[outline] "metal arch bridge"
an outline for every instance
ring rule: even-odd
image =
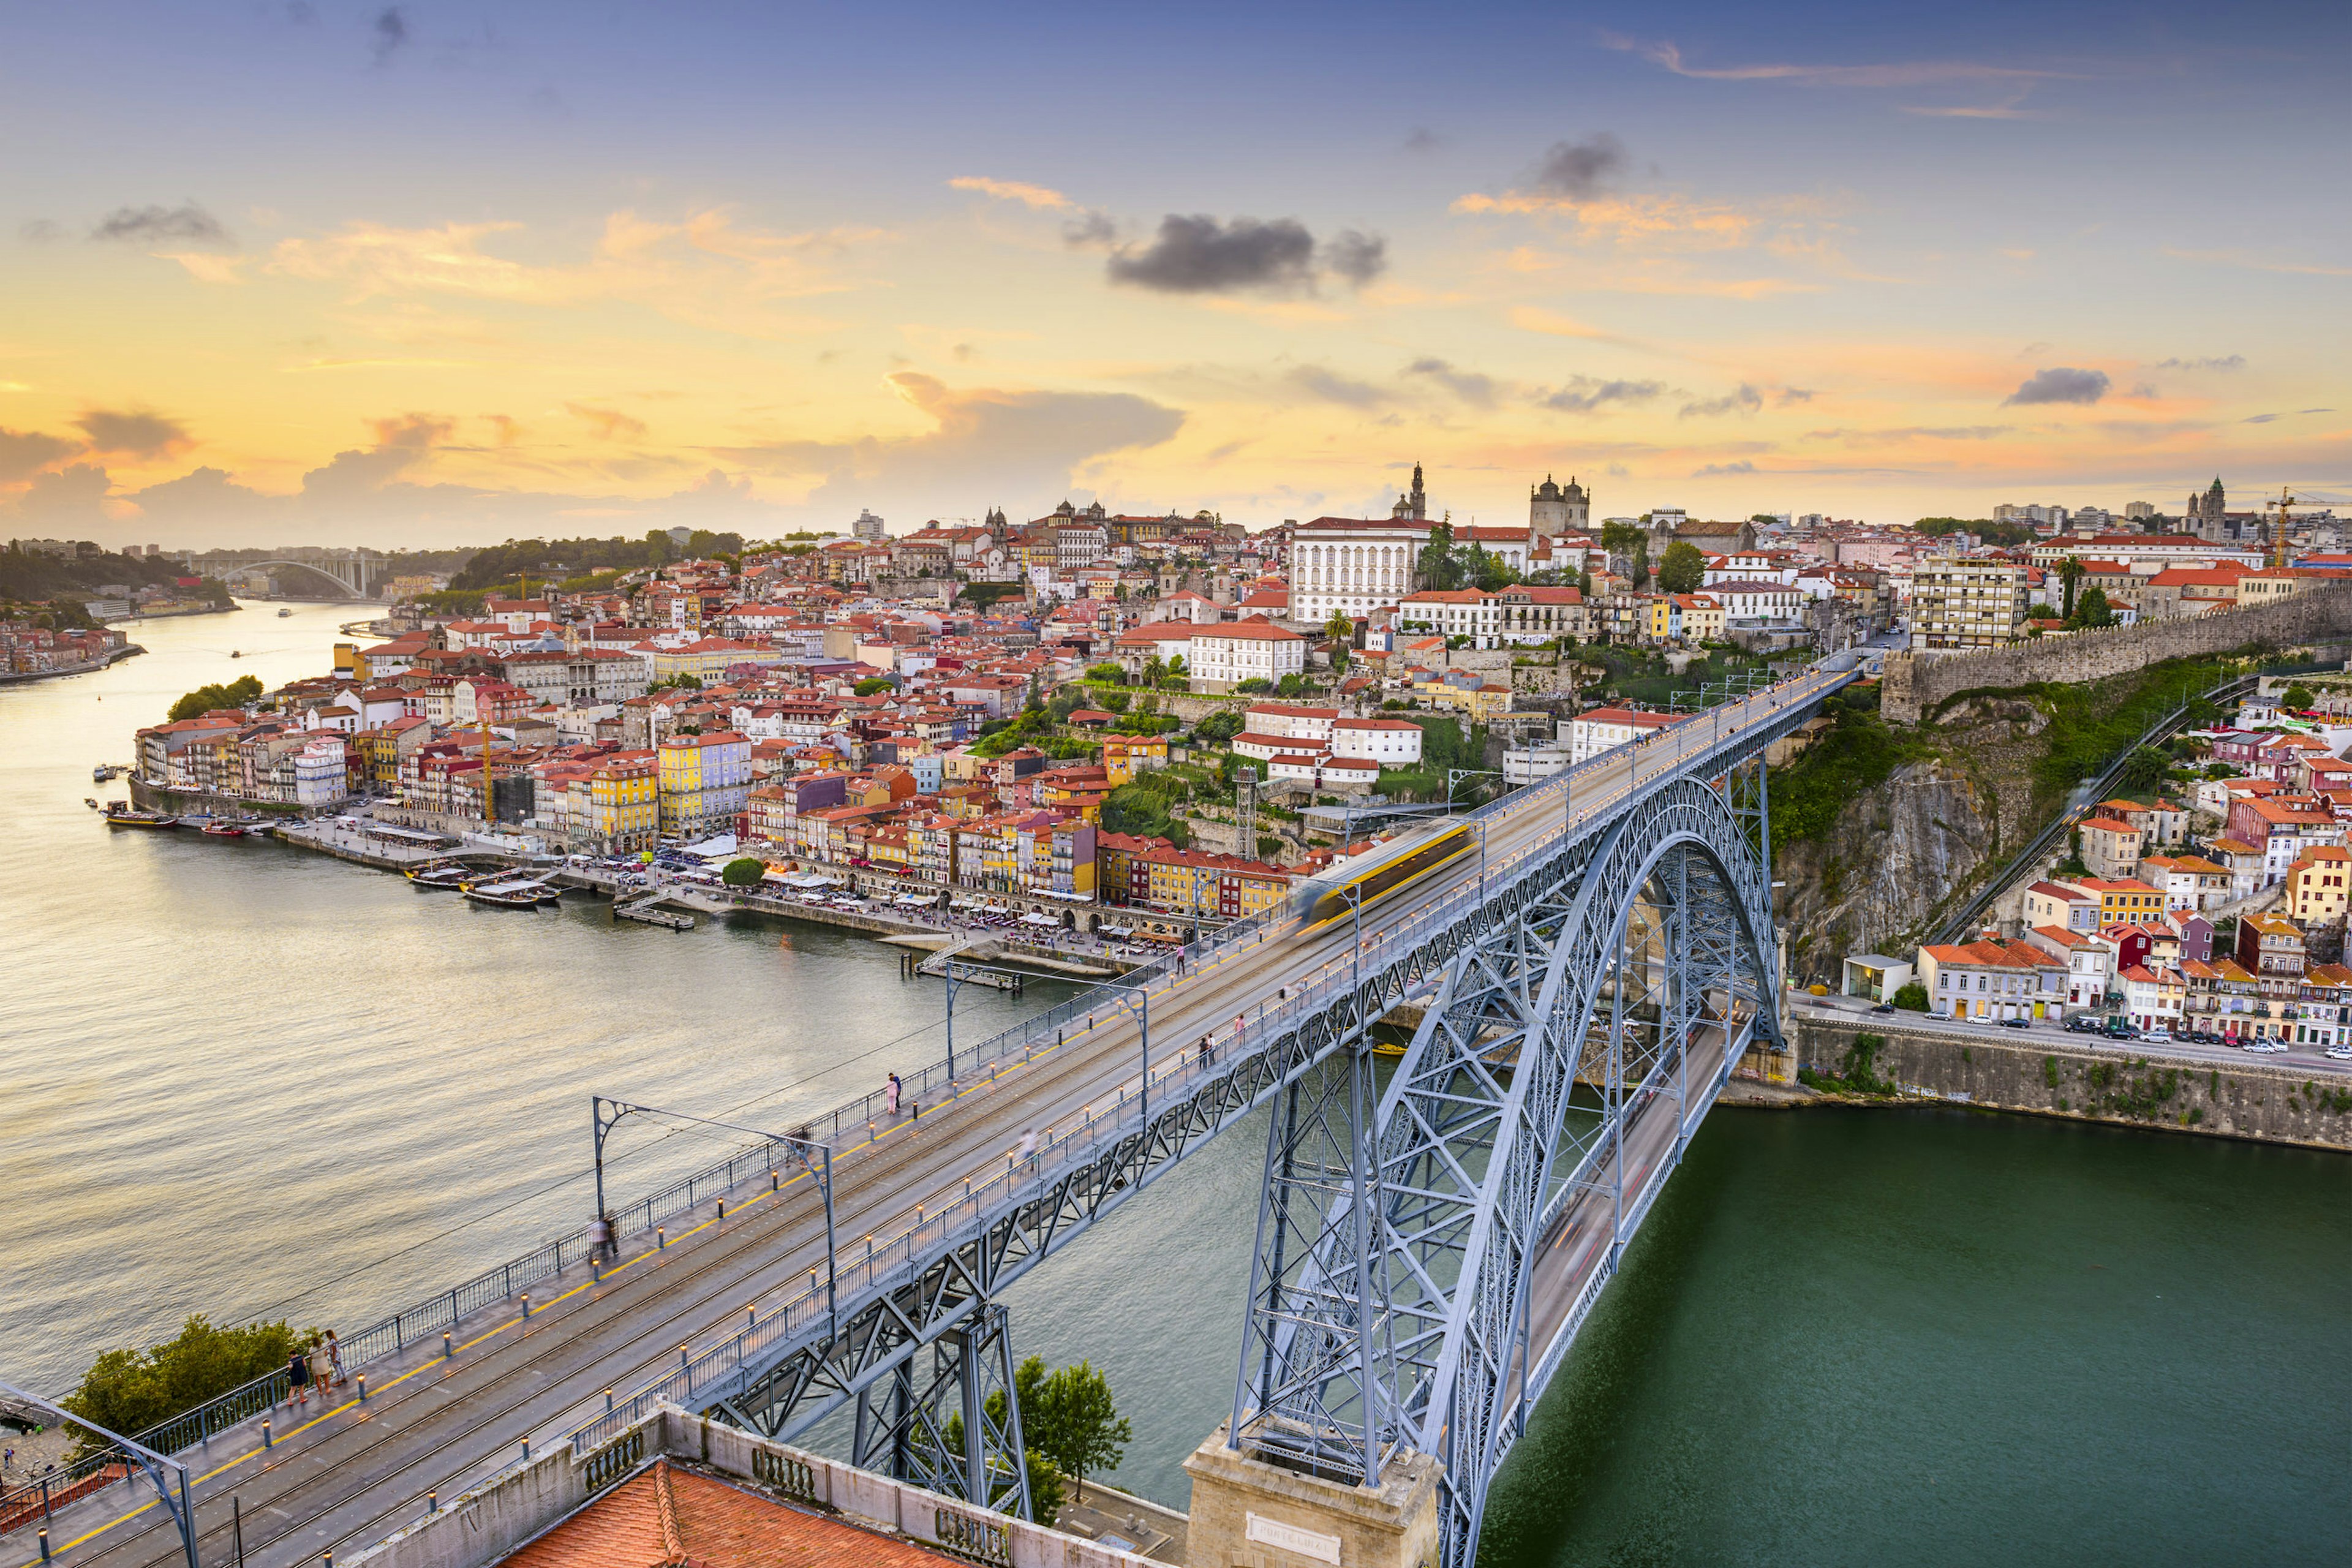
[[[986,1399],[1012,1373],[1002,1289],[1258,1105],[1275,1105],[1232,1441],[1273,1462],[1358,1480],[1412,1451],[1441,1458],[1446,1565],[1471,1562],[1487,1485],[1653,1199],[1753,1034],[1777,1032],[1762,753],[1854,674],[1825,669],[1728,703],[1479,810],[1480,854],[1360,915],[1306,931],[1279,911],[1224,929],[1185,956],[1094,990],[908,1080],[908,1110],[890,1118],[876,1095],[782,1130],[726,1164],[614,1213],[616,1247],[601,1259],[586,1228],[344,1338],[346,1365],[367,1373],[370,1394],[289,1414],[282,1373],[137,1438],[190,1462],[197,1535],[218,1550],[238,1494],[252,1568],[279,1568],[366,1546],[536,1450],[593,1452],[655,1405],[671,1402],[790,1440],[845,1408],[856,1461],[992,1507],[1026,1508],[1017,1415],[992,1421]],[[77,1559],[160,1568],[181,1554],[168,1523],[106,1500],[120,1489],[71,1501],[50,1532]],[[1427,1011],[1374,1116],[1368,1027],[1406,1001]]]

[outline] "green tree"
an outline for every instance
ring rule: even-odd
[[[1102,661],[1088,667],[1086,672],[1086,679],[1110,684],[1125,684],[1128,678],[1123,667],[1113,661]]]
[[[1907,983],[1898,989],[1891,999],[1892,1005],[1898,1009],[1924,1013],[1929,1011],[1929,1000],[1924,984],[1916,980]]]
[[[2281,695],[2281,703],[2284,708],[2294,710],[2308,710],[2314,703],[2314,695],[2309,688],[2298,682],[2289,686]]]
[[[1242,731],[1244,717],[1238,708],[1227,707],[1210,714],[1200,721],[1193,731],[1193,738],[1200,744],[1215,744],[1229,742]]]
[[[2163,782],[2170,767],[2170,759],[2161,750],[2150,745],[2137,746],[2126,759],[2118,774],[2118,783],[2127,791],[2145,792],[2153,790]]]
[[[132,1436],[287,1364],[290,1352],[314,1336],[293,1331],[286,1321],[251,1323],[242,1328],[216,1327],[200,1314],[188,1317],[177,1337],[142,1351],[115,1349],[100,1354],[78,1387],[59,1402],[73,1414],[124,1436]]]
[[[1420,553],[1417,564],[1418,573],[1433,590],[1448,591],[1459,588],[1464,581],[1463,567],[1453,548],[1453,534],[1449,524],[1441,521],[1431,528],[1426,543]]]
[[[1327,638],[1344,644],[1351,644],[1355,634],[1355,625],[1353,619],[1342,611],[1334,610],[1327,621],[1323,629]]]
[[[2114,625],[2118,619],[2102,588],[2094,585],[2084,593],[2069,618],[2069,625],[2079,629],[2104,627]]]
[[[1050,1373],[1035,1385],[1034,1401],[1023,1399],[1024,1441],[1045,1457],[1056,1469],[1071,1478],[1076,1495],[1083,1497],[1083,1475],[1089,1469],[1115,1468],[1132,1436],[1130,1423],[1118,1415],[1107,1379],[1086,1360]]]
[[[721,870],[721,880],[724,885],[734,888],[749,888],[760,885],[767,868],[763,860],[749,856],[731,859]]]
[[[1131,694],[1124,689],[1095,694],[1095,699],[1103,710],[1115,713],[1123,713],[1128,710],[1132,701]]]
[[[1233,689],[1236,694],[1252,695],[1269,693],[1274,690],[1273,683],[1262,678],[1250,678],[1235,684]]]
[[[666,530],[649,528],[645,536],[646,563],[656,567],[669,563],[675,557],[673,543]]]
[[[256,677],[247,675],[226,684],[209,684],[185,694],[173,705],[168,716],[173,722],[196,717],[217,709],[240,709],[257,700],[263,693],[263,683]]]
[[[2076,557],[2069,556],[2060,560],[2056,569],[2063,584],[2062,618],[2071,621],[2074,616],[2080,583],[2088,571],[2084,563]]]
[[[1705,554],[1695,545],[1685,541],[1675,541],[1668,545],[1656,572],[1657,586],[1662,593],[1685,595],[1696,592],[1702,584],[1706,567]]]
[[[896,682],[890,678],[877,676],[860,680],[854,685],[852,692],[859,698],[896,690]]]

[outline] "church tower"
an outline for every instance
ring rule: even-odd
[[[1426,521],[1427,508],[1422,465],[1416,462],[1413,468],[1410,490],[1394,503],[1391,519],[1398,521]]]
[[[1549,474],[1542,483],[1530,489],[1530,530],[1540,536],[1556,537],[1567,531],[1584,531],[1589,528],[1590,497],[1573,477],[1566,487],[1559,486]]]
[[[2189,531],[2207,542],[2218,542],[2223,539],[2226,523],[2226,500],[2222,482],[2217,475],[2209,489],[2201,494],[2193,491],[2189,498],[2185,521]]]

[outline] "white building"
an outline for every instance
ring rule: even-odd
[[[1255,679],[1277,683],[1285,675],[1304,674],[1307,641],[1297,634],[1263,620],[1252,620],[1192,628],[1188,657],[1190,678],[1196,689],[1212,692],[1229,691],[1241,681]]]
[[[1800,589],[1772,577],[1726,577],[1707,583],[1706,595],[1718,602],[1728,622],[1759,621],[1777,622],[1794,620],[1801,616],[1806,595]]]
[[[1336,708],[1260,702],[1253,702],[1244,710],[1244,730],[1254,735],[1290,739],[1306,742],[1309,748],[1328,745],[1341,712]]]
[[[1330,750],[1333,757],[1371,761],[1382,767],[1401,769],[1414,767],[1422,759],[1423,732],[1420,726],[1403,720],[1371,718],[1348,718],[1336,721],[1330,730]]]
[[[1412,591],[1418,553],[1428,543],[1429,523],[1412,519],[1367,520],[1325,517],[1297,526],[1292,534],[1289,562],[1293,620],[1299,624],[1320,625],[1336,611],[1358,616],[1398,603]]]
[[[1600,708],[1576,716],[1564,726],[1569,762],[1570,766],[1684,721],[1692,716],[1649,712],[1618,708]]]
[[[1910,598],[1911,647],[1915,649],[1969,648],[2002,646],[2020,638],[2028,605],[2029,574],[2027,567],[2005,559],[1939,556],[1916,563]]]
[[[2067,965],[2065,1005],[2068,1011],[2100,1008],[2114,984],[2116,945],[2105,937],[2054,923],[2026,930],[2022,938]]]
[[[322,809],[341,801],[348,794],[344,742],[340,735],[324,733],[306,744],[295,759],[296,804],[307,809]]]

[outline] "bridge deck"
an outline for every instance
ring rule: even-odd
[[[262,1450],[258,1423],[228,1430],[187,1454],[205,1564],[230,1554],[231,1497],[240,1500],[247,1568],[292,1568],[331,1548],[351,1555],[425,1511],[428,1491],[445,1500],[602,1411],[607,1388],[625,1395],[678,1364],[681,1354],[733,1336],[747,1319],[803,1290],[824,1259],[822,1201],[804,1174],[771,1194],[740,1187],[722,1221],[707,1208],[673,1219],[670,1245],[636,1253],[596,1282],[580,1268],[541,1282],[528,1320],[509,1302],[461,1321],[453,1359],[442,1360],[438,1341],[370,1363],[365,1405],[339,1389],[331,1400],[276,1413],[274,1447]],[[915,1223],[1003,1169],[1025,1129],[1047,1138],[1136,1093],[1143,1077],[1134,1017],[1107,994],[1092,1020],[1028,1062],[834,1149],[840,1265],[859,1260],[869,1237],[885,1250]],[[1279,993],[1346,978],[1353,952],[1353,925],[1344,921],[1313,932],[1285,925],[1230,947],[1149,992],[1152,1070],[1168,1071],[1213,1034],[1221,1058],[1251,1046],[1251,1020]],[[1573,827],[1589,831],[1658,776],[1678,772],[1708,749],[1814,702],[1850,676],[1812,675],[1580,764],[1570,777]],[[164,1511],[118,1486],[58,1512],[51,1540],[79,1566],[163,1568],[181,1560],[177,1533]],[[1488,815],[1483,874],[1493,878],[1559,835],[1564,815],[1557,789],[1536,788]],[[1404,923],[1483,875],[1479,857],[1371,908],[1368,933]],[[1543,1267],[1564,1271],[1537,1292],[1540,1301],[1564,1293],[1593,1246],[1589,1222],[1572,1215]],[[1665,1145],[1653,1106],[1634,1121],[1628,1160]],[[32,1556],[28,1531],[13,1536],[18,1563]]]

